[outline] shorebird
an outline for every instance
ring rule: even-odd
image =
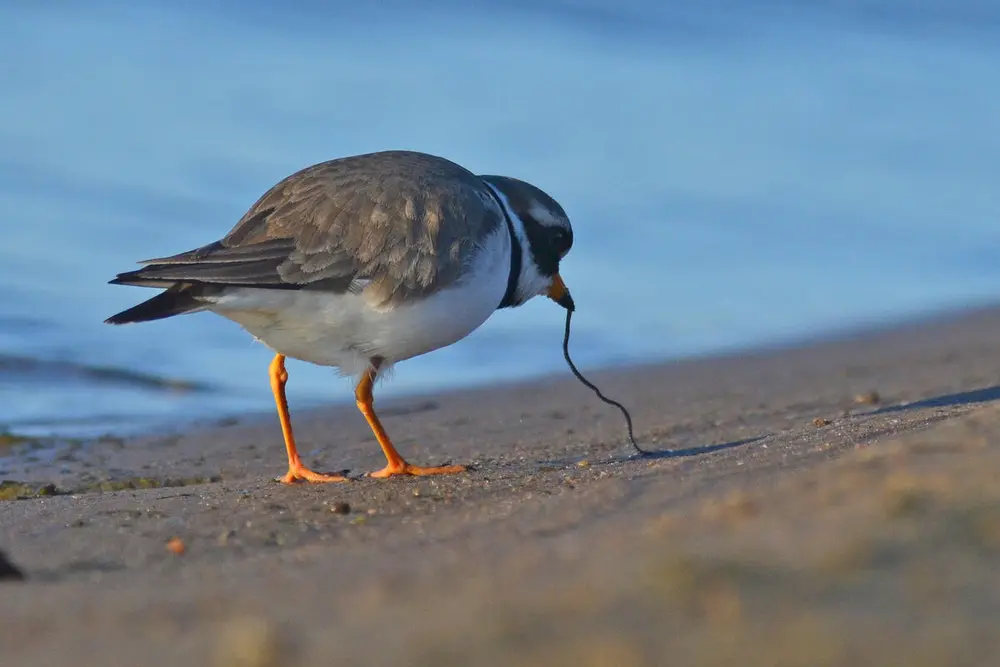
[[[355,378],[355,400],[386,457],[385,467],[368,475],[375,477],[456,473],[467,469],[460,465],[420,467],[409,464],[394,447],[374,410],[373,386],[377,377],[396,363],[453,344],[480,327],[496,310],[519,306],[542,294],[571,311],[574,303],[559,273],[560,262],[573,246],[573,232],[566,212],[551,196],[527,182],[506,176],[478,175],[442,157],[412,151],[385,151],[330,160],[302,169],[272,186],[222,239],[180,254],[141,262],[143,268],[119,274],[110,283],[165,289],[159,294],[106,320],[110,325],[143,322],[206,310],[234,321],[275,353],[268,371],[288,458],[288,470],[280,482],[345,482],[344,476],[315,472],[304,465],[298,452],[285,393],[287,357],[334,368]]]

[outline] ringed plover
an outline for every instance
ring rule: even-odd
[[[550,196],[533,185],[511,177],[476,174],[444,158],[412,151],[385,151],[332,160],[301,169],[270,188],[222,239],[177,255],[144,261],[142,268],[117,275],[110,283],[165,289],[161,293],[106,320],[110,325],[141,322],[208,310],[235,322],[276,353],[268,371],[288,457],[288,470],[281,482],[344,482],[345,476],[317,473],[304,466],[296,447],[285,393],[287,357],[336,368],[356,378],[355,399],[381,447],[388,464],[370,476],[451,474],[465,470],[464,466],[417,467],[409,463],[397,452],[374,410],[373,387],[377,376],[396,363],[455,343],[482,325],[496,310],[518,306],[543,293],[570,311],[574,303],[559,274],[560,263],[573,245],[573,232],[565,210]]]

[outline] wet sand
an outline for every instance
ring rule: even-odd
[[[2,465],[9,495],[24,498],[0,502],[0,549],[26,578],[0,581],[0,664],[7,665],[524,665],[983,665],[999,654],[1000,580],[995,575],[1000,546],[1000,413],[1000,310],[985,311],[789,349],[594,373],[591,378],[633,410],[638,439],[658,455],[630,460],[620,416],[568,376],[524,384],[378,403],[399,449],[415,464],[470,463],[475,470],[451,477],[381,481],[359,477],[383,464],[377,445],[352,405],[293,415],[306,460],[321,470],[350,470],[350,484],[285,487],[270,479],[283,472],[284,456],[275,417],[263,415],[197,431],[39,450]]]

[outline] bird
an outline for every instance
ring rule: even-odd
[[[397,363],[457,343],[482,325],[496,311],[517,307],[542,294],[569,311],[575,309],[572,297],[558,270],[573,244],[573,229],[564,207],[540,188],[514,177],[477,174],[444,157],[411,150],[386,150],[331,159],[296,171],[269,188],[222,239],[179,254],[137,262],[142,268],[117,274],[110,284],[160,288],[159,294],[104,320],[118,326],[208,310],[237,324],[274,353],[268,375],[288,459],[288,472],[277,481],[322,483],[348,481],[344,475],[317,472],[305,466],[298,451],[286,396],[286,357],[333,368],[354,379],[355,401],[381,448],[387,464],[367,476],[381,478],[461,473],[467,465],[413,466],[397,451],[374,410],[373,386]]]

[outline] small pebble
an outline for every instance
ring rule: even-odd
[[[824,418],[818,417],[813,420],[813,425],[817,427],[821,427],[830,425],[832,423],[831,420]]]
[[[591,465],[590,464],[589,460],[586,459],[579,461],[576,465],[581,468],[587,468]]]
[[[23,573],[12,563],[9,560],[3,552],[0,552],[0,580],[23,580],[25,577]]]
[[[855,404],[870,405],[874,405],[881,402],[881,398],[877,391],[872,391],[863,393],[855,395],[854,400]]]
[[[343,502],[337,502],[330,507],[330,511],[335,514],[346,515],[351,512],[351,508],[349,503]]]
[[[185,554],[186,548],[184,541],[178,537],[173,537],[167,542],[166,546],[167,550],[174,554],[179,556]]]

